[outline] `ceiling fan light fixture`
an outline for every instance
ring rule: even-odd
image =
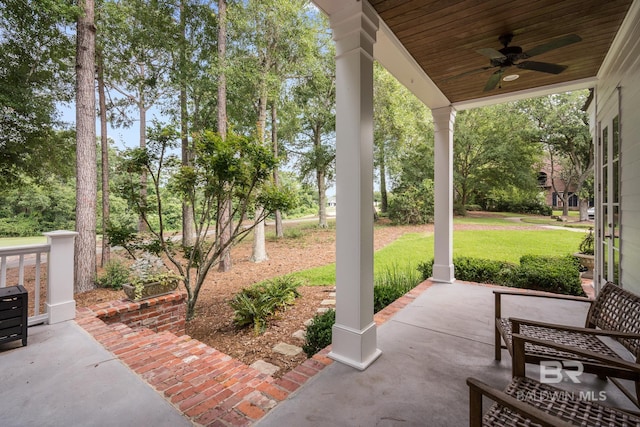
[[[513,81],[519,78],[519,75],[517,74],[511,74],[504,77],[503,80],[504,81],[508,82]]]

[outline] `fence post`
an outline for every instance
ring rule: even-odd
[[[75,236],[79,233],[70,231],[51,231],[53,232],[42,233],[47,237],[50,248],[47,265],[48,267],[48,283],[46,303],[46,307],[48,315],[48,323],[52,324],[70,320],[75,318],[74,281],[74,244]]]

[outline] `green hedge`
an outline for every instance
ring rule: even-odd
[[[563,294],[576,295],[584,295],[579,274],[579,261],[571,255],[560,257],[551,257],[528,255],[523,255],[520,260],[520,265],[515,267],[511,272],[510,277],[510,285],[515,287],[540,290]]]
[[[574,295],[584,295],[579,274],[579,261],[571,255],[559,257],[551,257],[535,255],[523,255],[518,266],[508,262],[466,257],[453,257],[455,279],[480,283],[485,283]],[[426,279],[432,276],[433,259],[418,265],[418,271],[422,274],[422,278]]]
[[[331,309],[326,312],[315,316],[310,324],[306,329],[305,343],[302,348],[308,357],[311,357],[324,348],[331,344],[332,336],[332,327],[335,322],[335,310]]]

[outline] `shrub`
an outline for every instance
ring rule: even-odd
[[[570,255],[562,257],[549,257],[533,255],[523,255],[520,260],[520,265],[513,268],[510,275],[509,281],[511,286],[522,288],[533,289],[571,295],[584,295],[579,274],[579,263],[577,259]]]
[[[423,280],[425,280],[433,276],[433,266],[434,260],[433,258],[428,261],[424,262],[418,264],[417,269],[421,274],[422,281]]]
[[[433,181],[429,179],[425,179],[418,187],[414,186],[394,190],[389,199],[388,211],[389,219],[393,222],[399,224],[424,224],[433,222],[434,208],[434,194]]]
[[[284,231],[284,237],[285,237],[289,239],[298,239],[303,238],[305,234],[304,231],[299,228],[285,228]]]
[[[0,218],[0,237],[25,237],[37,235],[41,230],[36,218],[27,217],[24,215],[17,215],[7,218]]]
[[[550,257],[535,255],[523,255],[518,266],[507,262],[464,257],[454,257],[455,278],[461,280],[482,283],[486,283],[574,295],[584,295],[579,274],[579,262],[574,256],[570,255],[559,257]],[[433,259],[418,265],[418,270],[425,280],[432,276]]]
[[[267,320],[271,316],[278,310],[284,310],[288,305],[292,305],[300,294],[296,289],[302,283],[298,280],[290,276],[283,276],[277,278],[256,284],[251,287],[244,289],[233,297],[230,304],[234,310],[234,323],[239,327],[245,327],[253,325],[256,336],[265,330]]]
[[[396,264],[392,265],[374,278],[374,312],[378,312],[394,301],[408,292],[421,282],[421,278],[417,271],[410,265],[403,270]]]
[[[130,278],[130,269],[123,262],[114,259],[105,264],[104,273],[96,279],[96,284],[101,287],[110,288],[118,290],[122,289],[122,285],[129,282]]]
[[[332,328],[335,322],[335,310],[331,309],[324,313],[314,316],[310,325],[306,329],[305,343],[302,348],[308,357],[311,357],[318,352],[331,344],[332,336]]]
[[[480,283],[484,283],[503,284],[505,274],[507,275],[513,265],[506,262],[478,258],[462,257],[454,257],[454,274],[456,279]]]
[[[552,208],[547,205],[545,199],[540,193],[517,189],[493,190],[486,200],[487,210],[493,211],[544,215],[549,217],[552,213]]]

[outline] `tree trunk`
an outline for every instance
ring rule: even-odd
[[[76,173],[76,230],[78,234],[75,241],[75,292],[84,292],[95,288],[96,262],[96,210],[97,188],[96,142],[95,113],[95,45],[94,0],[82,0],[78,3],[82,10],[77,23],[76,66]]]
[[[139,146],[142,150],[146,148],[146,108],[143,90],[142,86],[140,90],[139,109]],[[143,171],[140,178],[141,183],[140,192],[140,198],[143,209],[146,209],[147,197],[147,175],[145,171]],[[147,226],[141,214],[138,221],[138,231],[141,232],[147,231]],[[144,78],[144,67],[141,65],[141,74]]]
[[[181,35],[180,58],[180,111],[181,133],[181,158],[183,167],[192,165],[193,154],[189,142],[188,114],[187,105],[187,93],[185,72],[185,68],[187,63],[186,54],[186,20],[185,1],[181,0],[179,5],[180,11],[180,25]],[[182,245],[186,247],[193,247],[195,240],[195,225],[192,207],[187,200],[183,200],[182,205]]]
[[[382,213],[386,213],[388,209],[388,197],[386,183],[386,169],[385,158],[384,147],[381,147],[380,151],[379,166],[380,180],[380,184],[381,200],[380,209]]]
[[[568,186],[565,186],[565,190],[563,193],[562,199],[563,207],[563,216],[568,217],[569,211],[569,197]]]
[[[272,141],[273,151],[274,157],[278,158],[279,153],[278,152],[277,124],[277,108],[275,100],[272,104],[271,114],[272,136]],[[283,227],[282,220],[282,216],[280,210],[275,210],[275,218],[276,238],[280,238],[284,237]],[[277,166],[274,170],[273,175],[274,185],[279,188],[279,171]]]
[[[103,65],[101,51],[97,55],[97,62],[98,90],[100,115],[101,135],[101,164],[102,172],[101,176],[102,180],[102,234],[103,232],[101,251],[101,267],[104,267],[106,263],[110,261],[110,246],[106,232],[109,224],[110,214],[109,191],[109,157],[107,128],[106,105]]]
[[[318,193],[318,199],[319,207],[318,205],[319,227],[322,228],[328,228],[326,208],[327,208],[326,193],[325,170],[323,165],[316,163],[316,177]],[[317,126],[314,130],[314,149],[317,153],[321,147],[321,131]],[[319,162],[317,158],[315,162]]]
[[[268,259],[265,242],[264,220],[260,220],[254,229],[253,249],[252,252],[251,261],[256,262],[261,262]],[[266,122],[267,102],[266,72],[262,79],[261,84],[260,95],[258,109],[258,121],[257,125],[258,129],[258,143],[263,144],[264,142],[264,135]],[[255,219],[263,217],[263,206],[257,206],[255,213]]]
[[[328,228],[326,208],[327,203],[326,196],[326,191],[325,176],[324,171],[320,170],[316,170],[316,175],[318,192],[319,208],[319,228]]]
[[[227,101],[226,84],[226,39],[227,35],[226,26],[226,0],[218,0],[218,59],[221,70],[218,77],[218,112],[218,132],[223,140],[227,138],[227,118],[226,105]],[[231,238],[233,223],[231,216],[232,212],[232,201],[230,198],[221,202],[219,220],[217,224],[217,233],[219,233],[219,242],[221,246],[226,246],[226,248],[221,254],[218,267],[218,271],[224,272],[229,271],[232,267],[231,246],[227,244]]]

